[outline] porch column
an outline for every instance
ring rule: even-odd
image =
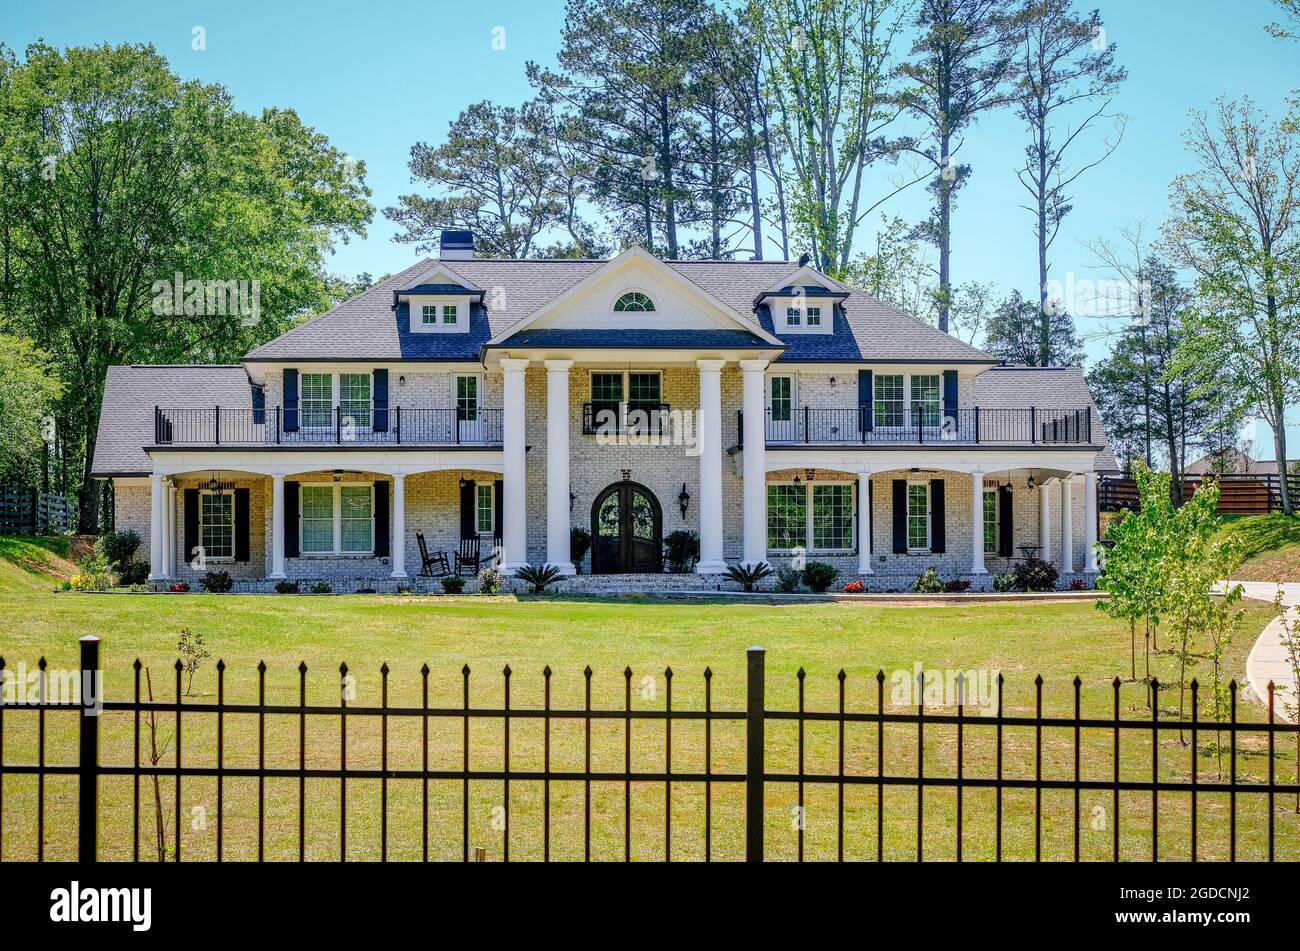
[[[872,575],[871,558],[872,518],[870,501],[871,497],[870,488],[871,471],[863,470],[858,473],[858,504],[859,510],[858,547],[859,551],[858,570],[860,575]]]
[[[744,429],[743,436],[743,559],[745,564],[751,567],[767,560],[767,542],[764,395],[766,360],[742,360]]]
[[[164,556],[164,512],[166,495],[163,477],[155,474],[150,476],[151,494],[150,565],[149,580],[160,580],[165,577]]]
[[[1072,475],[1068,475],[1060,479],[1061,526],[1060,533],[1060,560],[1059,565],[1062,575],[1072,574],[1074,570],[1073,557],[1072,512]]]
[[[1038,485],[1039,503],[1040,530],[1039,534],[1040,558],[1044,561],[1051,562],[1050,547],[1051,538],[1050,525],[1050,492],[1049,483],[1045,480]]]
[[[393,489],[392,510],[393,528],[390,543],[392,572],[390,577],[399,578],[408,577],[405,568],[405,474],[398,473],[393,475]]]
[[[504,375],[503,392],[503,531],[502,535],[503,557],[501,568],[504,574],[512,574],[519,568],[527,565],[526,492],[525,372],[530,361],[522,358],[507,358],[500,360]]]
[[[175,557],[176,537],[175,525],[176,517],[177,488],[173,480],[169,479],[166,482],[166,502],[164,532],[164,543],[165,547],[163,559],[164,571],[167,578],[176,578],[176,561]]]
[[[984,475],[982,471],[974,471],[972,475],[972,505],[971,509],[972,555],[972,574],[977,575],[987,574],[985,563],[984,537],[983,484]]]
[[[700,380],[700,544],[700,559],[696,567],[696,573],[707,574],[725,573],[727,566],[724,559],[723,539],[721,403],[721,385],[720,372],[725,360],[697,360]]]
[[[1084,520],[1085,556],[1085,572],[1097,573],[1098,567],[1096,546],[1097,542],[1097,475],[1093,472],[1084,474],[1085,505]]]
[[[272,479],[272,560],[270,578],[281,579],[285,577],[284,562],[285,539],[284,510],[284,476],[280,474],[273,474]]]
[[[563,575],[572,575],[577,572],[571,560],[570,539],[571,530],[570,491],[570,438],[569,371],[573,364],[573,360],[546,360],[547,384],[547,564],[559,568]]]

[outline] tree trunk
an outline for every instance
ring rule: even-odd
[[[665,225],[668,259],[678,259],[678,245],[676,211],[674,191],[674,172],[672,158],[672,129],[668,97],[661,94],[659,102],[660,146],[663,167],[664,189]]]
[[[1290,492],[1287,467],[1287,442],[1285,420],[1285,403],[1279,400],[1275,402],[1274,411],[1277,422],[1273,427],[1275,457],[1278,461],[1280,494],[1283,512],[1288,515],[1293,513],[1293,503],[1290,496]]]
[[[752,229],[754,252],[754,260],[763,261],[763,246],[762,221],[758,182],[757,159],[752,125],[748,125],[747,130],[748,137],[747,154],[747,161],[749,181],[749,196],[751,209]]]
[[[1039,364],[1044,367],[1050,365],[1050,316],[1048,312],[1047,277],[1048,268],[1047,259],[1047,198],[1046,165],[1045,120],[1038,125],[1039,142],[1038,146],[1039,174],[1037,185],[1037,214],[1038,218],[1037,241],[1038,266],[1040,295]]]
[[[950,184],[944,176],[944,172],[950,159],[948,153],[950,143],[949,134],[945,131],[941,137],[941,159],[944,163],[940,170],[939,203],[939,231],[938,240],[939,262],[939,295],[938,326],[941,331],[948,332],[949,328],[950,303],[950,235],[951,193]]]

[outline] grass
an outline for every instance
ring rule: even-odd
[[[174,700],[176,635],[183,626],[203,633],[214,656],[196,674],[191,702],[215,700],[217,657],[226,662],[225,698],[233,702],[257,701],[257,662],[266,660],[265,693],[268,703],[298,702],[298,661],[306,662],[308,703],[338,705],[338,665],[345,660],[356,677],[354,705],[379,704],[380,664],[388,662],[390,704],[420,704],[420,665],[428,663],[431,706],[460,707],[463,664],[471,666],[471,701],[479,708],[503,703],[503,666],[511,665],[511,707],[541,707],[544,666],[552,667],[552,707],[581,708],[585,665],[591,664],[593,707],[623,709],[624,667],[631,667],[633,709],[664,708],[671,665],[673,709],[702,709],[705,666],[709,666],[714,709],[744,709],[745,648],[766,646],[768,707],[797,709],[799,668],[804,668],[807,710],[835,710],[842,667],[847,710],[876,708],[876,671],[949,670],[1003,671],[1008,714],[1034,713],[1034,675],[1042,673],[1044,714],[1073,715],[1072,678],[1080,675],[1082,715],[1109,716],[1112,677],[1129,675],[1129,633],[1088,603],[963,605],[927,608],[841,603],[798,604],[386,596],[113,595],[52,594],[38,572],[24,572],[25,585],[0,589],[0,652],[10,669],[46,657],[53,668],[75,668],[78,635],[101,635],[107,695],[129,698],[135,657],[150,671],[156,696]],[[216,856],[216,780],[195,777],[182,782],[183,854],[193,861]],[[36,779],[12,774],[3,780],[3,859],[35,857]],[[229,778],[224,782],[225,859],[257,857],[257,780]],[[310,779],[305,796],[307,858],[338,858],[339,782]],[[389,858],[420,858],[422,806],[419,781],[388,782]],[[297,858],[298,782],[267,780],[264,823],[267,858]],[[380,783],[354,779],[347,784],[348,859],[379,857]],[[101,780],[101,856],[118,860],[131,857],[132,785],[128,777]],[[632,858],[663,859],[665,785],[645,782],[631,789]],[[514,780],[509,791],[511,859],[541,857],[542,783]],[[45,787],[46,859],[71,858],[75,851],[76,779],[49,776]],[[623,782],[595,782],[591,791],[593,859],[622,859],[624,822]],[[461,782],[429,783],[430,857],[458,860],[461,853]],[[582,858],[583,801],[581,783],[551,782],[552,858]],[[702,858],[704,802],[699,784],[676,783],[671,796],[674,859]],[[835,857],[837,801],[834,786],[809,784],[805,791],[806,857]],[[916,841],[916,791],[900,786],[884,791],[885,858],[912,859]],[[470,785],[470,842],[501,858],[502,784],[477,780]],[[846,858],[875,858],[876,789],[864,784],[845,791]],[[743,787],[717,782],[713,788],[713,857],[742,856]],[[927,859],[955,857],[955,794],[937,787],[925,793],[924,844]],[[767,850],[772,859],[794,856],[796,786],[771,783],[766,792]],[[1048,791],[1042,794],[1043,856],[1068,859],[1073,841],[1073,793]],[[964,795],[964,858],[992,857],[994,793],[980,789]],[[1004,794],[1006,857],[1033,858],[1034,793],[1008,789]],[[1081,795],[1083,856],[1108,858],[1114,817],[1109,792]],[[1188,858],[1189,797],[1171,793],[1159,797],[1160,858]],[[1161,733],[1160,776],[1186,782],[1195,758],[1202,782],[1218,776],[1203,736],[1197,755],[1170,731]],[[1150,856],[1151,796],[1124,794],[1119,819],[1124,857]],[[9,708],[4,715],[5,762],[33,762],[37,755],[37,714]],[[1200,858],[1227,858],[1226,796],[1200,796]],[[1264,796],[1240,795],[1238,858],[1263,858],[1267,817]],[[421,766],[419,718],[392,717],[389,723],[389,766],[397,770]],[[319,715],[306,723],[308,766],[339,765],[339,717]],[[839,765],[836,727],[809,721],[805,733],[806,771],[833,774]],[[257,764],[257,717],[225,716],[226,766]],[[542,769],[542,722],[518,717],[510,725],[512,769]],[[266,764],[297,766],[299,719],[266,717]],[[663,770],[664,722],[633,720],[632,769]],[[742,723],[718,722],[711,735],[714,772],[741,772],[745,761]],[[956,729],[930,723],[923,734],[926,775],[955,774]],[[597,720],[592,727],[593,769],[623,771],[623,721]],[[348,766],[379,766],[379,722],[358,716],[347,720]],[[796,772],[799,734],[795,722],[769,721],[766,757],[770,771]],[[473,770],[501,769],[502,722],[474,719],[469,754]],[[900,723],[885,727],[885,773],[911,775],[916,767],[916,730]],[[874,776],[877,736],[871,724],[850,724],[845,733],[845,771]],[[555,718],[551,728],[551,770],[582,768],[582,725]],[[693,720],[672,723],[673,770],[703,770],[703,726]],[[429,767],[461,767],[461,720],[430,721]],[[184,762],[215,763],[215,716],[184,715]],[[128,715],[105,713],[102,722],[102,762],[131,763],[133,730]],[[76,715],[46,715],[46,762],[76,762]],[[963,746],[965,775],[993,775],[993,729],[968,725]],[[1073,770],[1072,730],[1043,730],[1043,776],[1069,777]],[[1005,775],[1030,777],[1035,769],[1034,731],[1005,730]],[[1269,610],[1252,604],[1224,670],[1242,680],[1246,655]],[[1262,781],[1268,774],[1267,748],[1257,737],[1240,737],[1237,770],[1243,782]],[[1126,778],[1151,777],[1150,735],[1126,731],[1122,759]],[[1300,857],[1300,821],[1291,802],[1277,802],[1278,858]],[[1110,780],[1110,736],[1085,734],[1082,776]],[[142,781],[141,856],[153,857],[152,788]],[[1138,720],[1149,716],[1141,684],[1125,683],[1121,712]],[[157,725],[163,765],[173,763],[173,716],[162,714]],[[1280,782],[1295,779],[1294,747],[1280,747],[1274,764]],[[172,779],[159,782],[171,847],[174,824]],[[1152,664],[1161,681],[1174,682],[1174,659],[1162,654]],[[1161,693],[1162,716],[1177,715],[1177,690]],[[1259,704],[1241,701],[1242,720],[1262,720]]]
[[[0,593],[10,593],[19,591],[48,590],[75,571],[75,567],[69,559],[71,555],[71,540],[65,537],[36,537],[0,535]]]
[[[1300,581],[1300,516],[1276,512],[1263,515],[1239,516],[1224,516],[1224,525],[1221,531],[1238,539],[1242,544],[1247,559],[1235,577],[1244,580],[1295,582]]]

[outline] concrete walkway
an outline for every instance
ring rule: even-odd
[[[1276,693],[1274,709],[1277,719],[1290,719],[1286,713],[1284,699],[1294,705],[1297,697],[1297,684],[1284,643],[1282,618],[1275,618],[1262,632],[1252,648],[1247,660],[1247,680],[1257,700],[1267,707],[1268,697],[1267,685],[1272,680]],[[1272,603],[1280,586],[1283,592],[1283,604],[1289,605],[1287,613],[1296,632],[1300,632],[1300,583],[1284,583],[1241,581],[1244,597]]]

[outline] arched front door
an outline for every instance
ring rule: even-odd
[[[654,494],[644,486],[633,482],[619,482],[609,486],[598,495],[592,509],[592,535],[593,539],[592,566],[593,573],[633,573],[658,572],[662,570],[662,516],[660,504]]]

